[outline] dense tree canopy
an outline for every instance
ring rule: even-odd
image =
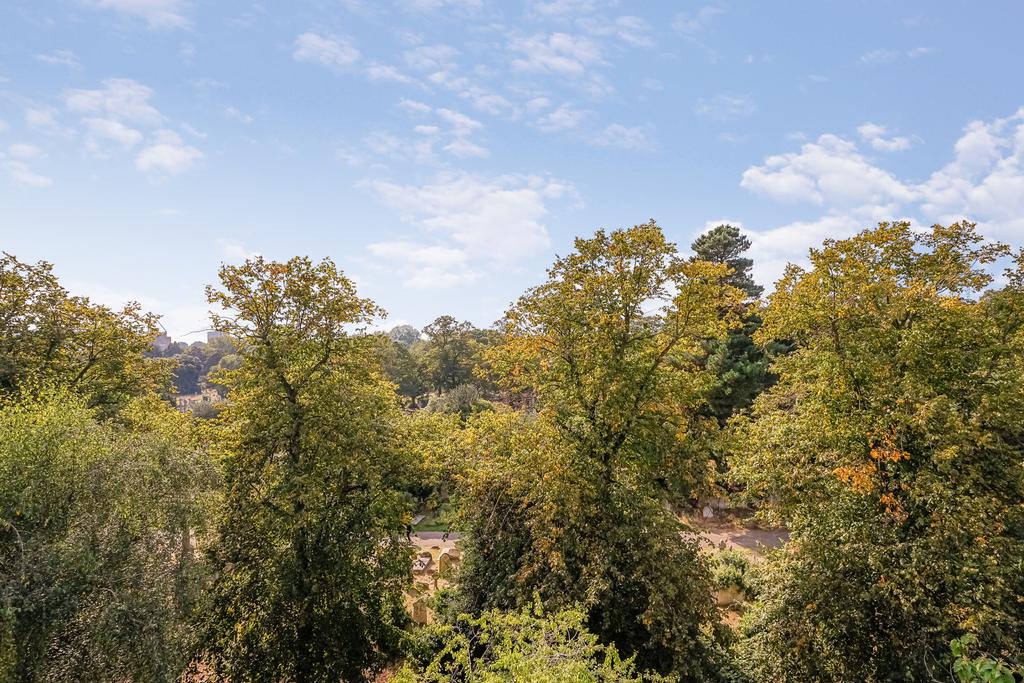
[[[193,558],[192,535],[206,526],[217,477],[185,419],[154,402],[132,404],[117,423],[101,422],[81,398],[58,392],[8,403],[0,413],[0,681],[174,680],[189,660],[190,634],[187,624],[202,581],[202,566]]]
[[[132,304],[119,311],[93,304],[87,298],[71,295],[60,285],[49,264],[42,262],[34,265],[21,262],[5,252],[0,260],[0,392],[12,392],[28,383],[48,383],[65,387],[85,397],[88,404],[110,413],[122,406],[133,397],[162,388],[167,382],[167,366],[143,357],[157,333],[157,316],[143,313],[137,304]]]
[[[212,558],[217,574],[209,594],[205,653],[217,670],[236,680],[337,681],[362,679],[363,672],[380,668],[395,651],[404,617],[400,594],[410,575],[410,552],[402,535],[404,504],[393,488],[405,464],[393,438],[399,414],[390,386],[378,375],[372,337],[349,334],[374,319],[381,311],[371,302],[358,296],[352,283],[327,260],[317,264],[299,257],[282,264],[257,258],[240,265],[221,268],[221,287],[208,289],[209,300],[227,312],[214,318],[215,326],[235,339],[244,353],[242,365],[228,376],[230,406],[222,445],[227,497]]]
[[[738,300],[742,293],[720,281],[727,267],[681,259],[654,222],[577,241],[575,252],[556,261],[545,283],[528,291],[506,315],[505,343],[491,353],[492,367],[510,383],[529,385],[539,398],[536,418],[498,417],[474,423],[480,441],[470,450],[476,466],[469,475],[463,507],[474,557],[464,573],[464,586],[470,603],[491,608],[524,605],[536,591],[547,605],[561,606],[576,600],[588,607],[592,629],[649,668],[697,675],[708,660],[704,635],[713,620],[707,576],[695,543],[684,541],[677,520],[661,506],[667,490],[697,491],[709,475],[706,462],[693,449],[691,434],[707,379],[696,361],[702,341],[723,334],[728,323],[718,314]]]
[[[970,222],[921,230],[890,222],[811,251],[807,267],[790,266],[765,300],[751,275],[750,242],[736,227],[720,225],[693,241],[693,257],[682,257],[654,221],[581,239],[488,330],[443,314],[425,327],[369,333],[384,313],[329,261],[250,259],[221,269],[219,284],[207,290],[220,338],[155,347],[158,319],[133,304],[117,312],[65,291],[47,264],[0,257],[0,683],[11,681],[480,681],[994,681],[1009,683],[1024,667],[1024,254],[982,239]],[[710,498],[719,507],[746,501],[787,545],[758,558],[743,548],[714,549],[695,527]],[[214,410],[177,412],[173,396],[211,389],[226,397]],[[448,566],[428,576],[422,554],[413,573],[414,550]],[[724,511],[744,520],[751,509]]]
[[[983,268],[1007,252],[1004,246],[983,242],[968,222],[916,233],[908,223],[883,224],[846,241],[828,241],[812,254],[808,271],[791,266],[771,297],[759,338],[795,340],[797,350],[776,362],[780,383],[758,399],[753,420],[741,422],[747,448],[738,458],[736,475],[794,532],[790,551],[777,553],[770,567],[772,578],[751,622],[750,659],[760,680],[928,680],[947,658],[949,640],[968,630],[989,650],[1019,657],[1024,621],[1024,445],[1022,363],[1024,356],[1024,302],[1019,264],[1002,290],[985,290],[992,278]]]

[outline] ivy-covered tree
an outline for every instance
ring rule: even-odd
[[[217,482],[216,472],[189,420],[153,396],[125,405],[117,421],[97,419],[97,411],[65,389],[4,401],[0,411],[0,681],[108,681],[115,680],[178,681],[190,659],[192,638],[191,619],[205,576],[203,559],[192,547],[205,539]]]
[[[222,267],[220,288],[208,288],[208,299],[226,312],[214,318],[215,327],[235,339],[242,355],[241,365],[223,378],[230,388],[222,455],[226,479],[225,506],[211,560],[216,569],[204,621],[204,658],[230,680],[357,681],[380,668],[396,650],[405,618],[401,594],[411,575],[411,552],[404,535],[407,506],[395,488],[407,466],[395,438],[399,408],[390,384],[381,377],[373,336],[351,333],[380,315],[379,307],[358,295],[353,284],[328,260],[315,264],[303,257],[280,263],[256,257],[239,266]]]
[[[809,269],[790,266],[770,299],[758,340],[791,339],[796,350],[775,362],[780,381],[756,400],[752,419],[738,421],[744,449],[735,457],[735,474],[775,520],[792,529],[790,546],[770,557],[758,604],[748,618],[744,656],[759,680],[929,680],[949,668],[949,641],[968,632],[983,650],[1020,662],[1024,619],[1024,431],[1024,273],[1020,260],[1003,288],[994,290],[986,267],[1007,254],[1005,246],[983,242],[970,222],[936,227],[923,233],[902,222],[880,226],[811,252]]]

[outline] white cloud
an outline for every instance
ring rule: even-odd
[[[908,149],[911,145],[910,138],[899,136],[885,137],[888,131],[886,127],[874,123],[866,122],[857,128],[858,133],[864,141],[869,143],[874,149],[885,152],[902,151]]]
[[[862,54],[860,58],[861,62],[867,64],[881,64],[890,63],[898,59],[902,54],[900,51],[888,49],[875,49]]]
[[[826,238],[843,238],[880,220],[900,220],[911,216],[923,223],[947,223],[964,219],[978,222],[981,232],[989,237],[1019,243],[1024,231],[1024,106],[1012,115],[990,121],[973,121],[966,126],[953,151],[953,159],[922,182],[905,181],[866,160],[854,143],[828,133],[812,143],[802,144],[800,151],[769,157],[761,165],[748,168],[743,174],[741,186],[778,201],[802,201],[820,205],[826,213],[818,220],[798,221],[768,230],[746,231],[753,243],[751,254],[759,281],[769,282],[781,274],[786,261],[803,261],[809,245],[816,245]],[[880,126],[866,124],[858,129],[867,145],[884,136],[886,131]]]
[[[527,111],[531,113],[535,113],[541,110],[548,108],[551,104],[550,100],[546,97],[542,96],[538,96],[527,101],[525,105]]]
[[[473,10],[481,8],[481,0],[400,0],[399,4],[410,10],[419,11],[432,11],[449,7]]]
[[[129,127],[118,121],[100,118],[85,118],[83,122],[88,132],[86,144],[90,151],[98,151],[100,147],[99,140],[106,140],[115,142],[125,148],[130,148],[142,141],[143,135],[140,131]]]
[[[417,163],[430,163],[436,161],[434,150],[435,136],[421,137],[411,140],[404,139],[392,133],[384,131],[373,131],[363,141],[365,146],[376,155],[403,161],[413,161]],[[350,155],[346,157],[340,157],[348,163],[352,164],[360,155]]]
[[[102,81],[102,88],[90,90],[84,89],[73,89],[65,91],[64,100],[68,109],[75,112],[89,114],[101,114],[115,120],[134,122],[143,125],[159,125],[163,120],[163,116],[149,101],[153,95],[153,90],[131,79],[115,78]]]
[[[483,124],[478,121],[458,112],[444,108],[440,108],[436,110],[437,115],[449,124],[452,128],[454,133],[459,136],[466,136],[481,128]]]
[[[646,48],[653,47],[655,43],[651,26],[641,17],[626,15],[612,19],[592,16],[581,18],[578,23],[582,28],[592,35],[605,38],[613,38],[625,44],[635,47]]]
[[[573,14],[587,14],[593,12],[596,8],[596,3],[592,0],[536,0],[530,4],[530,10],[538,15],[549,17],[558,17]]]
[[[373,63],[366,67],[366,75],[372,81],[391,81],[406,84],[414,83],[413,79],[403,74],[396,68],[392,66],[377,63]]]
[[[593,140],[593,144],[600,146],[615,147],[626,150],[637,151],[649,151],[654,149],[654,144],[643,127],[629,127],[616,123],[609,125]]]
[[[454,66],[459,51],[452,47],[442,44],[417,46],[405,52],[402,57],[410,68],[420,71],[448,70]]]
[[[43,107],[41,108],[28,108],[25,112],[25,121],[28,126],[37,130],[50,131],[55,131],[58,127],[56,117],[58,112],[54,109],[49,107]]]
[[[1024,106],[1011,116],[988,122],[977,121],[971,122],[955,145],[953,160],[933,174],[919,186],[921,208],[928,216],[944,222],[964,217],[980,221],[998,237],[1015,238],[1019,244],[1024,228]]]
[[[467,255],[464,250],[437,245],[427,245],[406,241],[388,241],[369,244],[366,248],[373,256],[387,261],[387,265],[398,274],[405,286],[419,289],[444,288],[471,283],[480,278],[480,272],[469,265]]]
[[[730,120],[748,116],[756,112],[758,107],[750,95],[741,93],[724,92],[709,98],[701,98],[694,107],[694,113],[700,116],[721,120]]]
[[[434,154],[434,143],[441,141],[442,136],[449,138],[441,149],[458,158],[487,157],[490,151],[469,138],[483,127],[483,123],[457,111],[446,108],[433,108],[421,102],[402,98],[398,106],[413,116],[421,119],[432,114],[447,126],[445,130],[437,125],[420,124],[413,128],[413,132],[422,137],[407,141],[392,133],[377,131],[367,138],[366,143],[374,153],[385,155],[397,159],[411,159],[421,163],[436,161]]]
[[[812,221],[797,221],[767,230],[742,230],[751,241],[751,247],[748,255],[753,261],[753,277],[758,283],[766,285],[774,283],[780,278],[789,262],[804,266],[808,261],[809,247],[820,245],[826,239],[841,239],[852,235],[871,223],[848,215],[828,215]],[[742,228],[742,224],[734,221],[708,222],[707,229],[726,222]]]
[[[855,144],[834,135],[821,135],[816,142],[804,144],[799,152],[768,157],[762,165],[749,167],[742,175],[741,187],[780,201],[796,202],[800,201],[823,205],[890,207],[899,205],[912,199],[914,194],[912,189],[897,179],[894,175],[871,164],[857,151]]]
[[[53,183],[52,179],[48,177],[35,172],[22,161],[14,160],[8,160],[3,162],[3,166],[13,181],[23,186],[35,188],[41,188],[51,186]]]
[[[512,52],[522,54],[511,62],[513,69],[521,71],[549,73],[574,78],[582,77],[590,65],[602,63],[600,46],[589,38],[573,36],[565,33],[558,32],[547,35],[540,34],[512,41],[510,48]]]
[[[481,158],[486,157],[490,154],[487,149],[471,141],[461,138],[457,138],[442,148],[457,158],[472,158],[470,157]]]
[[[208,134],[194,127],[187,123],[182,122],[180,128],[190,135],[196,138],[205,140]]]
[[[221,238],[216,241],[220,249],[222,257],[227,263],[241,263],[248,259],[260,256],[260,252],[250,249],[239,240]]]
[[[297,61],[314,62],[335,69],[342,69],[350,67],[360,58],[360,53],[348,40],[325,37],[312,32],[306,32],[296,37],[293,58]]]
[[[463,76],[456,75],[453,69],[445,69],[433,73],[428,76],[428,81],[433,84],[455,93],[460,97],[467,100],[477,109],[493,115],[513,112],[515,107],[508,99],[489,90],[479,85],[471,79]]]
[[[110,10],[145,20],[150,28],[185,28],[190,24],[183,13],[186,6],[185,0],[86,0],[87,5],[94,8]]]
[[[587,118],[592,114],[592,112],[583,110],[577,110],[567,103],[560,106],[560,107],[537,119],[536,125],[541,131],[549,133],[575,129]]]
[[[435,236],[442,236],[452,241],[456,248],[465,250],[468,257],[513,262],[550,247],[550,240],[544,220],[549,203],[572,193],[572,187],[563,182],[538,176],[512,176],[484,177],[467,174],[441,175],[436,181],[421,185],[404,185],[382,180],[364,181],[361,186],[373,193],[380,201],[397,211],[405,221]]]
[[[890,64],[904,57],[911,59],[916,59],[936,52],[936,49],[931,47],[916,47],[908,50],[882,49],[877,49],[871,50],[861,55],[860,61],[865,64],[871,65]]]
[[[710,21],[716,16],[725,12],[722,8],[716,5],[705,5],[692,14],[686,13],[679,13],[673,19],[672,24],[672,28],[676,31],[686,36],[691,36],[705,31]]]
[[[402,98],[399,102],[398,106],[407,112],[412,114],[423,115],[431,113],[433,111],[432,107],[424,103],[418,101]]]
[[[164,129],[158,131],[149,145],[141,150],[135,160],[135,165],[138,170],[147,173],[157,173],[173,176],[187,171],[194,163],[203,158],[203,154],[197,149],[184,143],[179,135],[169,130]]]
[[[31,159],[43,156],[43,151],[39,148],[33,145],[25,143],[16,143],[10,145],[8,148],[8,153],[13,157],[19,159]]]
[[[254,122],[254,117],[244,112],[233,106],[227,106],[224,110],[224,114],[226,118],[248,125]]]
[[[73,51],[65,49],[59,49],[49,53],[35,55],[35,59],[39,62],[53,66],[63,66],[74,69],[80,69],[81,65],[76,54]]]

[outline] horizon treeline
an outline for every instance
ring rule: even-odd
[[[407,325],[370,333],[385,313],[328,259],[250,260],[222,267],[206,292],[217,340],[155,350],[159,318],[134,304],[117,311],[66,291],[47,264],[0,257],[0,681],[369,681],[424,682],[571,681],[1000,681],[1020,679],[1024,656],[1024,252],[985,239],[969,221],[919,231],[906,222],[884,223],[811,250],[807,267],[790,265],[769,295],[751,278],[750,242],[728,224],[700,235],[685,258],[653,222],[582,237],[487,330],[444,315],[420,330]],[[412,517],[424,512],[459,534],[463,560],[449,583],[431,596],[432,624],[414,625],[405,600],[413,581]],[[708,547],[688,520],[712,499],[753,512],[762,524],[789,531],[786,544],[759,559]],[[225,400],[184,412],[175,409],[175,395],[213,389]],[[728,613],[715,597],[724,588],[742,593],[742,609]]]

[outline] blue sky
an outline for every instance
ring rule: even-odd
[[[204,284],[214,282],[219,264],[257,253],[273,258],[329,256],[390,314],[384,326],[405,322],[421,326],[444,312],[488,326],[524,288],[539,282],[555,254],[567,252],[574,236],[656,219],[684,249],[705,227],[726,220],[742,226],[754,243],[755,275],[766,285],[825,237],[842,237],[884,218],[908,218],[922,225],[970,217],[988,234],[1019,247],[1024,239],[1024,3],[1013,1],[618,2],[611,0],[322,0],[279,2],[172,0],[9,0],[0,7],[0,247],[27,260],[48,259],[71,290],[113,305],[133,298],[162,315],[175,337],[205,326]]]

